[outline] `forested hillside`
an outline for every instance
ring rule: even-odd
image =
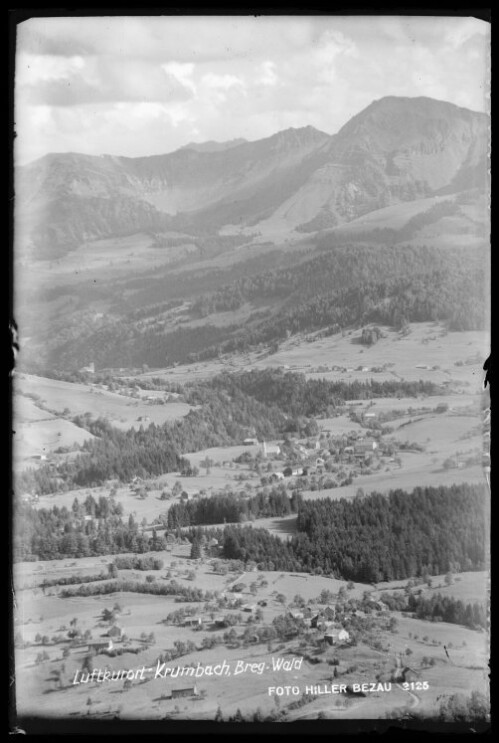
[[[398,579],[412,575],[436,574],[454,570],[484,569],[488,528],[486,490],[485,486],[463,484],[449,487],[427,488],[416,488],[409,497],[404,491],[392,491],[387,498],[376,494],[361,499],[333,501],[327,499],[304,503],[299,513],[297,527],[300,534],[293,543],[294,553],[300,556],[301,564],[327,571],[336,571],[344,577],[369,582]]]
[[[248,430],[254,430],[261,439],[275,437],[285,426],[286,418],[277,407],[266,405],[237,390],[230,398],[225,391],[207,388],[191,389],[189,400],[195,405],[202,404],[202,408],[193,410],[183,419],[161,425],[150,424],[146,429],[120,431],[101,418],[94,421],[79,420],[96,438],[87,440],[75,458],[60,465],[56,472],[48,466],[26,471],[19,476],[18,487],[21,491],[34,491],[44,493],[75,487],[96,485],[114,477],[125,482],[134,477],[156,476],[171,471],[189,471],[189,464],[183,455],[209,447],[241,443],[248,434]]]
[[[89,325],[83,334],[53,346],[47,363],[56,368],[76,369],[92,357],[98,367],[140,366],[143,362],[152,367],[161,367],[176,362],[196,361],[215,357],[220,354],[246,350],[259,344],[274,344],[297,332],[323,329],[330,334],[369,323],[378,323],[400,328],[407,322],[444,321],[451,330],[482,329],[486,323],[487,297],[487,267],[481,252],[465,248],[450,251],[422,246],[401,248],[382,246],[342,245],[320,252],[304,262],[289,268],[279,268],[239,279],[191,303],[190,315],[207,316],[204,325],[193,327],[188,324],[172,326],[162,314],[144,323],[136,314],[105,320],[96,331]],[[209,315],[214,312],[237,310],[244,302],[257,303],[265,300],[269,305],[263,313],[253,312],[248,319],[221,326],[211,323]]]

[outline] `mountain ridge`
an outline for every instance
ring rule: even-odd
[[[372,211],[399,203],[486,185],[489,115],[426,97],[410,98],[387,96],[373,102],[349,120],[336,134],[330,135],[309,126],[290,128],[253,142],[233,140],[227,143],[203,143],[195,148],[186,146],[168,154],[134,158],[107,155],[51,154],[18,169],[16,176],[17,221],[23,225],[22,238],[35,255],[62,254],[89,240],[144,231],[207,230],[215,235],[221,228],[235,231],[253,228],[263,233],[314,232],[344,224]]]

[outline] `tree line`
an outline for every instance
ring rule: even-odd
[[[305,374],[277,369],[268,368],[260,370],[253,370],[236,374],[222,373],[207,383],[214,388],[224,390],[231,394],[240,391],[267,405],[274,405],[287,414],[295,416],[320,416],[350,400],[370,399],[401,396],[412,397],[440,394],[441,390],[436,384],[430,381],[407,381],[398,379],[379,381],[372,379],[364,381],[356,380],[350,382],[321,379],[307,379]]]
[[[220,493],[212,496],[171,505],[168,511],[167,520],[167,528],[172,529],[188,526],[216,524],[228,522],[244,522],[258,518],[277,516],[285,516],[298,511],[301,503],[301,495],[295,491],[290,497],[284,485],[280,485],[267,492],[261,491],[251,497],[245,497],[231,493]]]
[[[256,562],[259,569],[309,572],[366,583],[374,583],[417,576],[442,574],[450,571],[484,570],[487,564],[488,537],[487,492],[484,485],[463,485],[417,488],[410,493],[400,490],[391,491],[387,496],[375,493],[350,499],[333,500],[326,498],[300,503],[297,520],[297,532],[287,543],[263,529],[240,525],[225,526],[223,530],[204,529],[207,538],[214,536],[223,546],[223,557]]]
[[[413,613],[416,618],[438,622],[440,621],[462,625],[473,629],[480,628],[485,629],[487,625],[487,618],[484,604],[477,602],[465,602],[452,596],[448,596],[438,593],[430,596],[418,595],[411,592],[407,594],[382,594],[381,599],[391,610],[401,611]]]

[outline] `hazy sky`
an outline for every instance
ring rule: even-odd
[[[389,95],[434,97],[476,110],[489,111],[489,24],[470,18],[289,16],[273,17],[160,17],[37,18],[23,22],[17,30],[15,118],[17,162],[26,162],[49,152],[77,152],[134,156],[170,152],[191,141],[225,140],[241,137],[252,140],[265,137],[285,128],[310,125],[332,134],[373,100]]]

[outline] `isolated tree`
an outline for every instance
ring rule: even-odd
[[[192,543],[190,554],[191,559],[200,559],[204,557],[204,546],[203,541],[201,537],[195,537]]]
[[[389,623],[389,630],[393,633],[395,633],[397,629],[398,625],[398,621],[396,617],[391,617]]]
[[[93,659],[95,655],[95,651],[91,652],[90,652],[84,657],[82,665],[82,671],[90,673],[92,671],[93,665]]]

